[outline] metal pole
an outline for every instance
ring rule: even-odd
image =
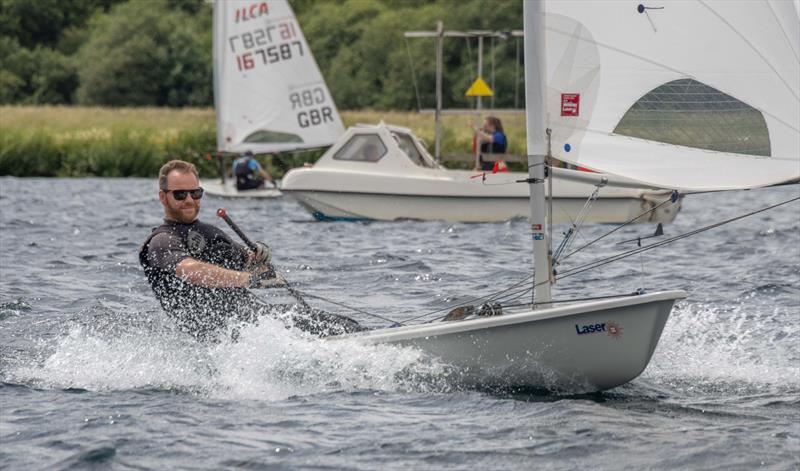
[[[478,78],[482,78],[482,70],[483,62],[482,64],[483,44],[483,35],[478,35],[478,70],[477,72]],[[476,144],[475,149],[475,168],[479,170],[480,162],[480,138],[476,134],[475,139]],[[477,123],[477,127],[480,129],[482,123],[481,119],[482,97],[478,96],[476,101]]]
[[[437,21],[437,27],[436,50],[436,101],[435,124],[435,150],[434,148],[435,159],[437,163],[441,162],[441,123],[442,101],[442,85],[443,63],[443,36],[444,30],[442,21]]]
[[[477,74],[479,78],[482,78],[482,71],[483,63],[482,59],[483,51],[483,36],[478,36],[478,69]],[[482,100],[481,102],[482,97],[478,96],[477,99],[477,106],[479,110],[482,108]]]
[[[519,85],[520,55],[520,43],[518,39],[516,41],[516,54],[515,77],[514,106],[515,110],[519,108]]]
[[[494,92],[496,90],[495,85],[495,39],[493,35],[490,40],[491,54],[491,88]],[[490,102],[490,108],[495,110],[495,97],[493,93]]]

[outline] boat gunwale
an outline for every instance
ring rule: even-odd
[[[584,302],[562,306],[532,310],[528,309],[520,312],[505,313],[499,316],[484,317],[457,321],[428,323],[378,329],[369,331],[326,337],[326,340],[343,340],[347,339],[377,343],[388,341],[396,341],[409,340],[423,335],[431,337],[469,332],[482,329],[522,324],[528,322],[545,320],[602,310],[632,306],[649,302],[670,301],[676,301],[687,297],[688,293],[682,290],[672,290],[636,295],[622,295],[618,298]]]
[[[412,198],[444,198],[487,199],[498,200],[503,199],[518,200],[522,199],[529,200],[530,196],[498,195],[452,194],[448,195],[438,194],[402,193],[374,192],[368,192],[336,190],[310,189],[293,189],[281,188],[280,191],[284,193],[323,193],[347,195],[407,197]],[[639,196],[607,196],[602,198],[603,201],[620,200],[641,200],[645,195]],[[585,201],[587,196],[557,196],[555,200],[576,200]],[[668,194],[663,195],[668,197]]]

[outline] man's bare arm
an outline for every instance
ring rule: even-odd
[[[176,272],[177,276],[195,285],[210,288],[223,288],[240,287],[245,288],[250,286],[250,273],[246,272],[227,269],[191,258],[186,258],[176,265]]]

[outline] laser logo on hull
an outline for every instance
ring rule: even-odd
[[[587,335],[605,332],[610,337],[617,339],[621,338],[623,328],[615,322],[608,321],[604,323],[583,324],[583,325],[575,324],[575,330],[577,335]]]

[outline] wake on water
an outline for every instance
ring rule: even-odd
[[[232,326],[216,343],[203,343],[177,330],[162,312],[117,311],[112,316],[106,312],[79,316],[87,321],[69,323],[63,334],[53,339],[39,341],[36,355],[17,362],[6,370],[5,381],[38,387],[103,391],[149,389],[178,391],[215,398],[279,401],[291,397],[343,391],[373,390],[391,392],[451,392],[459,389],[457,372],[413,348],[387,345],[366,345],[352,341],[326,341],[285,325],[281,319],[263,317],[258,323]],[[800,378],[797,373],[798,351],[786,346],[799,344],[800,332],[797,324],[775,321],[788,316],[787,308],[753,309],[753,302],[760,296],[755,292],[732,304],[681,302],[674,309],[652,361],[640,379],[620,390],[636,390],[638,381],[687,393],[731,391],[743,394],[779,393],[800,390]],[[237,341],[231,340],[232,329],[239,331]]]

